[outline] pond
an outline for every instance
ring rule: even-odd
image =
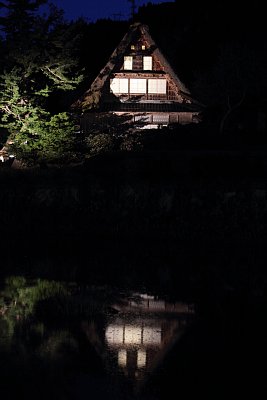
[[[68,284],[60,282],[40,280],[28,281],[20,277],[12,277],[7,279],[1,293],[0,339],[1,371],[0,389],[5,398],[52,399],[81,399],[85,398],[144,399],[152,398],[151,382],[161,376],[164,369],[164,361],[196,318],[195,306],[191,303],[169,300],[167,296],[159,296],[155,293],[149,293],[130,290],[118,290],[108,287],[81,287],[74,283]],[[160,398],[153,392],[153,398]]]

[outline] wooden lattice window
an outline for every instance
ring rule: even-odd
[[[133,57],[131,56],[124,56],[124,70],[132,70],[133,68]]]
[[[148,93],[151,94],[166,94],[166,87],[167,87],[165,79],[148,79]]]
[[[152,56],[144,56],[143,59],[143,69],[146,70],[152,70]]]

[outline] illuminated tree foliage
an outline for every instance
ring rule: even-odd
[[[67,91],[74,89],[82,78],[78,70],[77,59],[75,52],[78,36],[77,24],[68,24],[64,22],[62,12],[52,5],[48,5],[46,0],[9,0],[0,3],[0,10],[4,16],[0,17],[0,27],[3,33],[2,52],[2,59],[0,75],[0,102],[1,126],[7,128],[10,135],[9,140],[9,152],[11,147],[17,158],[30,158],[38,161],[42,159],[61,158],[65,150],[69,151],[70,144],[74,137],[74,123],[66,113],[55,115],[49,113],[47,107],[48,99],[58,90]]]

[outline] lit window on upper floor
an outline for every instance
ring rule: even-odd
[[[145,50],[147,48],[145,47],[147,46],[143,45],[141,46],[142,50]]]
[[[143,59],[143,70],[152,70],[152,56],[144,56]]]
[[[133,64],[133,57],[131,56],[124,56],[124,70],[132,70]]]
[[[135,50],[135,45],[131,45],[131,50]]]

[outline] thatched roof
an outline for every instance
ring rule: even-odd
[[[109,76],[113,73],[115,68],[124,56],[129,45],[134,42],[138,35],[142,35],[144,39],[148,44],[151,49],[153,49],[153,54],[160,62],[164,67],[165,72],[170,75],[171,78],[180,93],[190,97],[190,92],[177,76],[176,74],[152,38],[149,32],[148,26],[140,23],[135,23],[130,26],[128,31],[111,55],[107,63],[100,72],[87,91],[82,95],[80,99],[73,104],[73,108],[92,108],[99,103],[102,89]]]

